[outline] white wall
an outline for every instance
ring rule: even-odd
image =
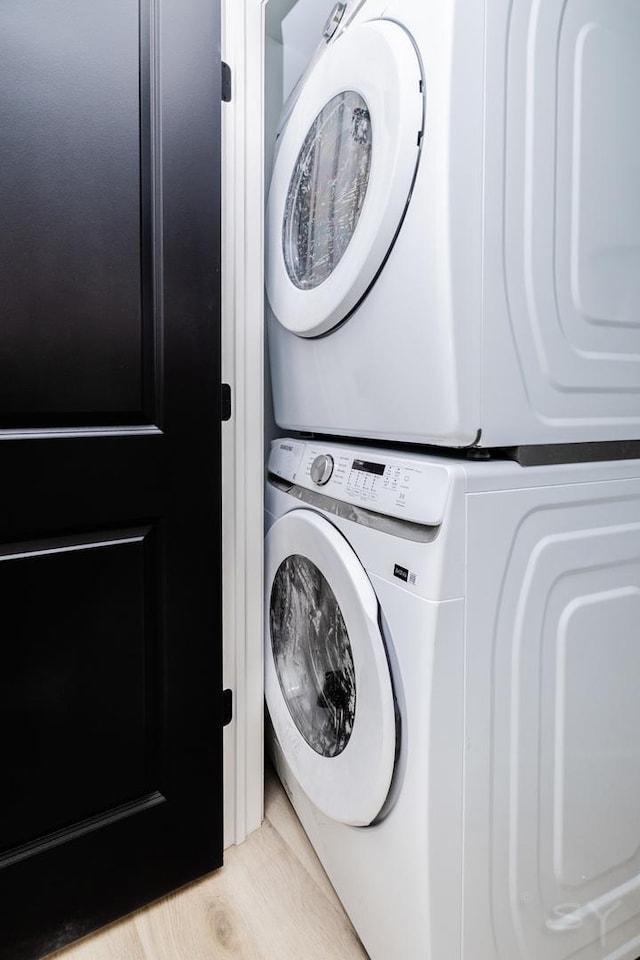
[[[282,22],[282,42],[284,50],[283,77],[283,99],[286,99],[298,80],[317,47],[322,41],[322,31],[328,17],[335,5],[335,0],[298,0]]]
[[[281,9],[283,6],[282,0],[270,0],[267,7],[267,28],[265,54],[265,201],[268,194],[268,190],[271,173],[274,145],[279,118],[283,103],[283,67],[284,53],[281,41],[273,37],[269,31],[269,23],[273,32],[280,34],[280,21],[273,17],[269,18],[269,12],[273,3],[278,2]],[[274,420],[268,355],[267,332],[265,330],[264,411],[265,430],[264,435],[264,450],[265,462],[268,457],[269,447],[272,439],[276,437],[279,429]],[[265,296],[265,318],[269,308]]]
[[[322,40],[322,31],[328,17],[335,5],[336,0],[267,0],[265,24],[266,30],[265,63],[265,200],[268,191],[276,133],[282,107]],[[265,460],[272,440],[283,433],[273,419],[268,352],[265,357],[265,395],[264,399],[265,419]],[[269,309],[265,303],[265,316]]]

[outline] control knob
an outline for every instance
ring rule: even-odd
[[[321,486],[326,484],[332,476],[334,465],[333,457],[327,454],[323,455],[318,455],[314,460],[311,466],[311,478],[317,485]]]

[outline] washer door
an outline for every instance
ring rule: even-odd
[[[424,118],[423,80],[419,59],[409,35],[395,22],[378,20],[352,26],[325,53],[307,80],[282,135],[274,167],[268,205],[267,242],[267,293],[275,316],[283,326],[302,337],[318,337],[343,321],[362,299],[375,280],[400,228],[408,203],[418,163]]]
[[[318,809],[333,820],[360,826],[370,824],[380,812],[390,788],[396,754],[396,718],[391,676],[378,619],[378,603],[372,585],[354,552],[336,528],[317,513],[300,509],[282,516],[266,535],[265,686],[267,705],[278,741],[297,781]]]

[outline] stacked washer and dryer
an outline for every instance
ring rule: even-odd
[[[288,105],[276,149],[267,222],[269,339],[275,418],[286,435],[272,444],[266,493],[265,681],[272,755],[293,805],[372,960],[636,960],[640,955],[640,170],[640,4],[635,0],[364,0],[337,6],[326,30],[326,43]]]

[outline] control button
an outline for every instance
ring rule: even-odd
[[[325,454],[320,454],[314,460],[311,466],[311,478],[315,484],[322,486],[326,484],[329,480],[333,472],[334,462],[332,456]]]

